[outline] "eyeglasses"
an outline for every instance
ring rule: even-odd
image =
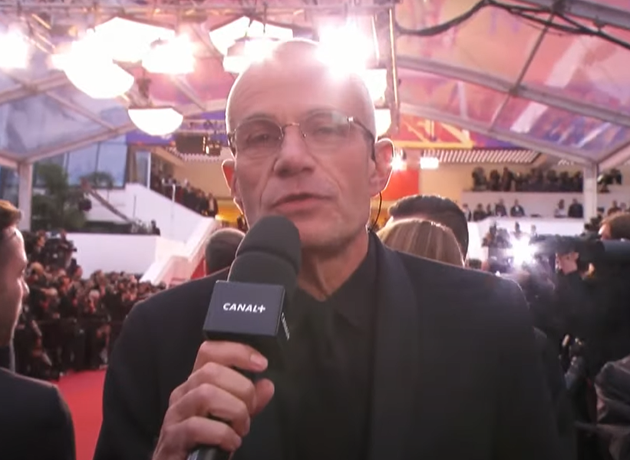
[[[367,127],[355,118],[333,111],[319,111],[310,114],[299,123],[288,123],[282,126],[270,119],[262,117],[249,119],[238,125],[236,129],[228,134],[228,139],[231,150],[236,155],[241,155],[249,157],[262,157],[276,154],[281,148],[286,128],[293,126],[298,128],[307,146],[311,152],[330,151],[343,146],[350,137],[353,128],[358,127],[363,135],[373,144],[375,137]]]

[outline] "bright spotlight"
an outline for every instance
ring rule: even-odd
[[[346,71],[357,72],[362,72],[366,67],[370,58],[373,53],[373,49],[371,41],[363,35],[356,25],[352,24],[348,24],[344,27],[340,28],[326,28],[321,30],[319,34],[320,40],[320,50],[321,54],[320,58],[332,66]]]
[[[518,240],[520,239],[511,239],[512,245],[511,251],[513,259],[513,265],[518,266],[532,263],[534,260],[534,249],[529,243],[528,239]]]
[[[421,157],[420,160],[420,168],[426,170],[433,170],[438,169],[439,165],[439,159],[435,157]]]
[[[375,104],[385,99],[385,95],[388,83],[387,76],[387,69],[380,69],[371,69],[364,72],[361,75],[367,87],[371,97]]]
[[[155,44],[143,60],[141,65],[149,72],[159,74],[187,74],[193,72],[195,61],[193,45],[189,37],[182,35],[172,39]]]
[[[30,46],[25,36],[18,31],[13,30],[2,34],[0,34],[0,55],[0,68],[7,69],[24,69],[28,66]]]

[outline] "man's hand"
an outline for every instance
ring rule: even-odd
[[[274,391],[273,382],[264,378],[255,384],[233,368],[257,373],[265,370],[268,362],[259,352],[248,346],[239,343],[206,341],[200,347],[192,373],[187,381],[172,391],[153,459],[185,460],[190,451],[199,445],[218,446],[226,451],[235,451],[241,444],[241,438],[249,432],[251,417],[262,410],[272,398]]]

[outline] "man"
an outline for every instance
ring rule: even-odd
[[[30,459],[71,460],[75,458],[74,434],[72,420],[68,409],[57,389],[52,385],[17,375],[7,369],[0,369],[0,441],[1,457],[9,459]],[[22,300],[29,293],[24,277],[27,261],[22,235],[16,226],[20,218],[20,212],[7,201],[0,200],[0,347],[8,347],[11,342],[21,309]]]
[[[246,345],[223,342],[203,342],[201,330],[215,280],[225,277],[225,273],[186,284],[157,295],[135,307],[127,319],[112,358],[105,382],[103,422],[95,459],[184,459],[196,445],[216,445],[235,453],[234,460],[384,459],[401,460],[425,458],[460,459],[557,460],[558,442],[524,300],[516,284],[481,273],[451,267],[387,250],[366,228],[370,214],[370,199],[385,188],[391,171],[392,142],[375,139],[374,108],[368,91],[360,77],[334,71],[322,59],[318,45],[297,39],[279,44],[269,56],[247,69],[234,84],[228,100],[226,117],[234,160],[223,165],[233,170],[230,183],[233,197],[251,226],[266,215],[284,215],[296,224],[302,241],[302,265],[298,280],[300,288],[292,300],[291,337],[286,372],[272,381],[263,377],[252,383],[233,368],[259,373],[266,369],[267,359]]]
[[[552,407],[555,414],[556,424],[563,449],[563,458],[568,459],[576,458],[576,436],[571,403],[558,357],[557,351],[544,332],[535,328],[534,332],[536,345],[544,368],[547,386],[552,397]],[[398,200],[390,209],[390,214],[394,220],[409,218],[420,218],[442,223],[450,228],[457,237],[460,248],[467,248],[469,237],[467,226],[464,226],[466,219],[464,212],[458,208],[454,202],[447,198],[429,195],[413,195]],[[468,253],[463,252],[464,259]]]
[[[245,234],[239,230],[228,228],[224,228],[216,231],[211,235],[206,244],[205,257],[206,276],[211,275],[217,272],[230,267],[235,258],[237,250]]]
[[[466,216],[456,203],[449,199],[433,195],[413,195],[401,199],[395,202],[389,209],[390,221],[411,218],[427,219],[445,226],[451,229],[459,243],[462,253],[466,258],[469,242],[469,236],[468,225]]]

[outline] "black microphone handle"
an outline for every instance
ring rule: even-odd
[[[233,453],[224,451],[215,446],[199,446],[188,455],[187,460],[229,460]],[[234,369],[236,370],[255,383],[260,377],[260,375],[250,371],[245,371],[238,369]]]
[[[232,454],[231,452],[227,452],[216,447],[202,446],[192,452],[188,455],[187,460],[229,460]]]

